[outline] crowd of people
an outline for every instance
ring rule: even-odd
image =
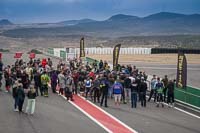
[[[121,102],[122,104],[130,103],[132,108],[136,108],[139,101],[142,107],[146,107],[147,102],[146,101],[148,86],[150,82],[150,94],[148,100],[149,102],[154,95],[154,101],[157,107],[161,106],[164,107],[164,102],[168,103],[169,107],[172,107],[174,104],[174,81],[168,79],[167,75],[162,79],[154,74],[152,80],[147,83],[148,76],[145,72],[139,71],[135,66],[127,65],[127,66],[119,64],[116,68],[116,70],[111,70],[109,64],[105,61],[99,60],[101,62],[95,61],[91,64],[87,62],[84,63],[81,59],[77,59],[71,60],[68,64],[60,60],[58,64],[53,63],[50,58],[46,59],[39,60],[41,59],[32,59],[27,63],[21,59],[16,61],[13,65],[4,66],[0,59],[0,85],[2,88],[2,80],[4,75],[6,93],[12,93],[14,100],[14,111],[24,112],[22,111],[23,105],[26,96],[28,100],[28,103],[26,109],[26,113],[30,114],[34,114],[36,98],[38,96],[50,97],[48,93],[51,87],[52,93],[58,92],[59,95],[65,95],[68,100],[74,100],[73,95],[79,94],[85,97],[86,100],[90,100],[94,102],[94,103],[98,102],[102,106],[108,107],[107,98],[114,99],[115,106],[120,107]]]

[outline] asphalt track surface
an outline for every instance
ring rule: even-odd
[[[11,95],[2,91],[0,94],[0,133],[61,133],[65,132],[70,133],[101,133],[106,132],[105,130],[91,120],[71,104],[58,95],[54,94],[53,95],[49,89],[50,94],[49,98],[46,98],[39,96],[36,101],[36,110],[34,116],[28,116],[25,114],[20,114],[13,111],[13,107],[14,101]],[[153,102],[147,103],[147,108],[142,108],[139,103],[137,109],[132,109],[129,104],[123,104],[119,107],[115,107],[113,99],[108,99],[108,108],[102,107],[103,109],[123,122],[140,133],[199,133],[200,131],[199,125],[200,119],[189,115],[172,108],[165,107],[163,108],[157,108]],[[7,58],[5,54],[4,59],[4,63],[14,63],[12,58],[13,56],[8,55]],[[26,101],[25,103],[24,109],[26,106]]]

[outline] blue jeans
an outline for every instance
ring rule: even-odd
[[[132,108],[136,108],[137,106],[137,92],[131,92],[131,102]]]
[[[14,99],[14,109],[17,109],[18,103],[18,98],[16,96]]]

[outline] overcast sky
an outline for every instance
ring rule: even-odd
[[[104,20],[115,14],[125,14],[139,16],[141,17],[160,12],[164,11],[167,12],[172,12],[188,14],[192,14],[196,13],[200,14],[200,0],[0,0],[0,19],[8,19],[15,23],[24,23],[47,22],[56,22],[66,20],[76,19],[89,18],[99,20]]]

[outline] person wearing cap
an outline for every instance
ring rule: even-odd
[[[139,96],[140,94],[139,98],[140,96],[141,105],[142,107],[146,107],[146,95],[147,87],[147,83],[145,81],[144,77],[141,77],[141,82],[139,86]]]

